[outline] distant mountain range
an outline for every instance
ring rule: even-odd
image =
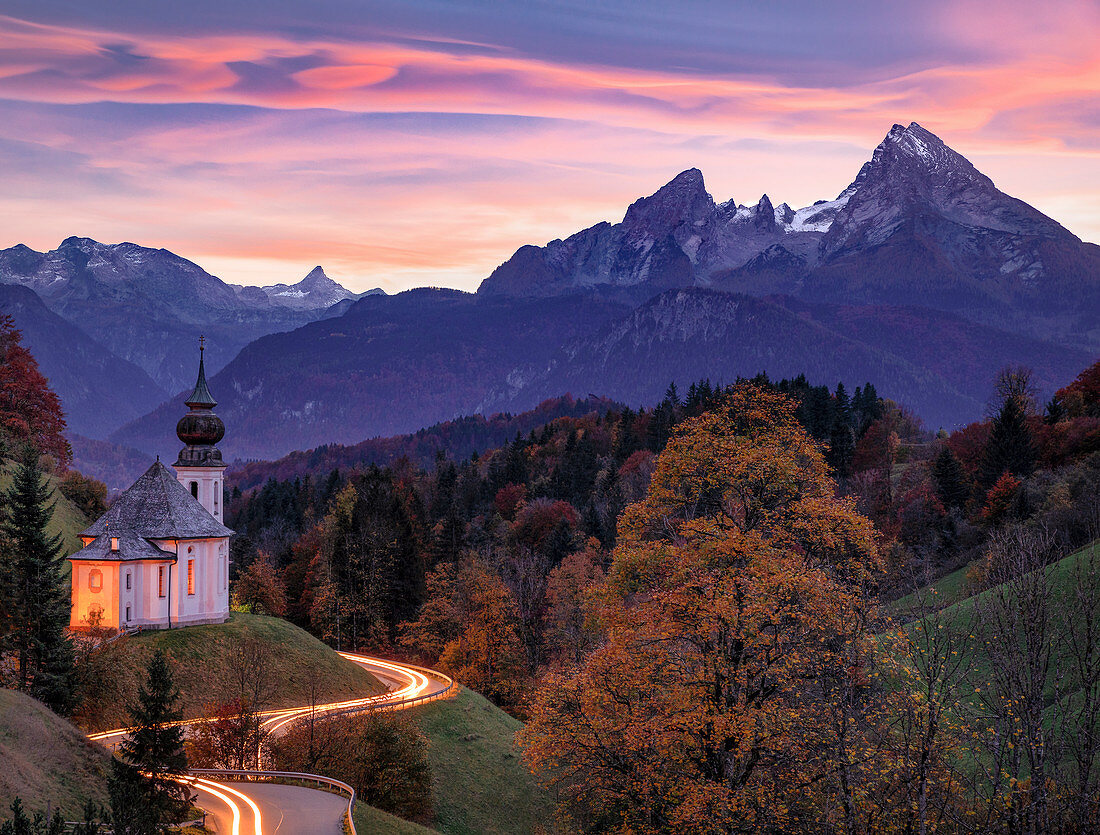
[[[327,277],[319,266],[297,284],[250,287],[229,285],[192,262],[163,249],[152,249],[128,243],[106,245],[87,238],[69,237],[56,249],[43,254],[20,244],[0,252],[0,283],[22,285],[34,291],[52,311],[63,317],[119,357],[145,370],[164,391],[174,392],[193,382],[197,337],[201,333],[208,337],[210,367],[220,368],[253,339],[276,331],[289,330],[316,319],[335,303],[357,297]]]
[[[277,458],[293,450],[311,448],[326,443],[354,444],[367,438],[395,435],[478,411],[478,405],[521,364],[545,365],[561,346],[630,311],[627,305],[575,295],[549,299],[489,299],[453,290],[420,289],[389,296],[376,296],[359,299],[340,317],[319,320],[289,333],[270,334],[250,344],[209,382],[228,432],[219,446],[229,459]],[[151,453],[174,452],[174,427],[182,412],[182,397],[173,398],[148,415],[114,432],[109,439]]]
[[[523,246],[471,294],[433,288],[357,298],[316,269],[297,285],[234,288],[170,252],[70,238],[50,254],[17,247],[0,252],[0,280],[34,289],[49,310],[75,325],[119,359],[141,367],[162,390],[182,392],[192,383],[195,338],[200,329],[211,338],[208,371],[228,432],[221,447],[230,458],[276,458],[294,450],[398,434],[474,412],[523,411],[552,396],[597,394],[635,406],[655,403],[670,380],[726,382],[763,371],[776,378],[804,372],[813,383],[874,382],[880,393],[910,405],[934,428],[979,418],[995,371],[1008,362],[1031,365],[1048,392],[1070,381],[1100,350],[1100,247],[1082,241],[1034,208],[1001,192],[969,162],[919,125],[894,126],[853,181],[838,197],[796,210],[763,197],[752,206],[713,201],[698,170],[690,169],[628,208],[621,223],[603,223],[543,246]],[[113,442],[151,453],[172,454],[181,397],[174,397],[109,435]],[[88,371],[91,389],[112,382]]]
[[[46,254],[19,245],[0,251],[0,310],[12,315],[62,400],[72,432],[102,438],[194,381],[198,335],[207,336],[207,368],[220,369],[248,343],[268,333],[300,327],[359,297],[328,277],[318,265],[299,284],[250,287],[230,285],[171,252],[124,243],[111,245],[73,236]]]
[[[166,393],[144,370],[112,353],[109,349],[49,309],[33,291],[23,286],[0,284],[0,312],[12,316],[23,335],[23,341],[37,360],[40,369],[62,400],[70,430],[80,434],[103,437],[121,424],[143,415],[164,400]]]
[[[663,292],[588,337],[565,346],[546,365],[531,366],[494,388],[478,407],[485,412],[526,408],[550,391],[597,392],[633,405],[659,402],[671,380],[684,384],[705,378],[724,383],[765,370],[773,379],[804,374],[813,382],[830,384],[873,382],[881,394],[913,407],[932,429],[980,417],[994,374],[1006,364],[1026,364],[1034,369],[1037,382],[1049,392],[1092,362],[1091,353],[979,325],[954,314],[917,307],[809,303],[787,296],[755,297],[695,287]]]

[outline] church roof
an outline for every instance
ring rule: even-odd
[[[87,529],[81,532],[81,536],[99,536],[109,533],[111,537],[130,534],[147,539],[173,539],[218,538],[231,535],[232,531],[217,521],[191,494],[161,462],[157,461],[113,502],[109,510]]]
[[[176,560],[176,554],[160,549],[144,538],[129,532],[117,534],[118,550],[111,550],[111,540],[116,537],[112,530],[111,535],[105,533],[95,538],[91,543],[69,557],[70,560],[122,561],[145,560]]]

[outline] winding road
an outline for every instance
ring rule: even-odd
[[[210,778],[196,775],[185,778],[198,797],[198,805],[208,813],[207,823],[220,835],[318,835],[341,833],[348,804],[347,797],[304,786]],[[384,693],[359,699],[266,711],[262,713],[264,729],[274,735],[284,732],[294,721],[312,713],[327,715],[351,714],[374,710],[400,710],[449,695],[455,686],[448,676],[428,669],[356,653],[340,652],[343,657],[363,667],[389,687]],[[90,739],[113,749],[128,732],[127,727],[89,735]],[[204,720],[199,718],[178,723],[186,728]]]

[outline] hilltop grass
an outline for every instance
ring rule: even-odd
[[[78,716],[81,725],[92,731],[124,726],[128,720],[127,706],[133,701],[138,685],[143,681],[148,660],[157,649],[163,650],[171,661],[175,682],[181,693],[180,705],[186,719],[201,716],[209,704],[233,697],[226,678],[234,663],[232,652],[244,642],[257,641],[269,650],[273,687],[269,708],[289,707],[366,696],[386,690],[372,674],[346,659],[302,629],[280,618],[234,612],[226,623],[147,632],[123,638],[102,650],[98,663],[105,668],[100,678],[106,682],[103,697],[87,699]]]
[[[46,479],[53,492],[53,498],[56,502],[52,519],[48,527],[49,535],[61,535],[65,555],[69,555],[83,547],[78,534],[91,523],[79,509],[62,494],[58,486],[58,478],[51,473],[46,475]],[[11,485],[13,462],[5,460],[0,462],[0,491],[6,491]],[[67,560],[63,562],[65,576],[68,576],[71,565]]]
[[[109,756],[106,750],[89,742],[83,732],[32,698],[20,692],[0,689],[0,770],[0,819],[5,819],[12,799],[21,797],[25,808],[32,812],[59,808],[68,820],[80,820],[85,800],[92,799],[99,805],[107,804],[106,780],[109,773]]]
[[[555,808],[551,797],[541,788],[522,762],[513,737],[523,724],[495,706],[478,693],[462,687],[456,698],[430,703],[416,710],[416,718],[428,739],[433,785],[434,828],[448,835],[532,835],[555,832]]]

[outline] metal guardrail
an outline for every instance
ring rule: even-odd
[[[445,681],[447,686],[443,690],[428,694],[392,701],[383,701],[384,696],[380,696],[378,704],[372,702],[342,710],[329,711],[335,715],[348,715],[367,711],[404,709],[420,703],[425,703],[449,697],[457,688],[457,684],[452,677],[435,670],[406,662],[397,662],[402,666],[410,668],[436,679]]]
[[[347,831],[352,835],[357,835],[353,818],[353,810],[356,794],[353,787],[341,781],[321,775],[295,772],[247,770],[213,769],[190,769],[188,773],[194,776],[231,778],[241,782],[277,782],[281,780],[293,780],[303,782],[312,782],[333,788],[349,796],[346,814]]]

